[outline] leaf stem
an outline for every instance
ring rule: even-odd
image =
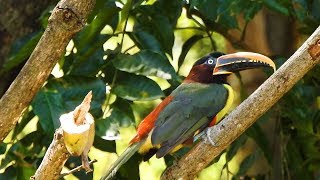
[[[124,39],[125,34],[127,25],[128,24],[128,20],[130,16],[130,10],[132,3],[132,1],[129,1],[130,5],[129,3],[129,9],[128,14],[125,21],[124,27],[122,33],[123,31],[120,45],[120,53],[122,51]]]
[[[192,16],[191,17],[192,19],[196,24],[200,26],[199,28],[200,28],[204,31],[205,31],[209,38],[212,46],[213,51],[214,50],[216,50],[216,45],[213,39],[212,38],[212,33],[205,27],[207,26],[202,25],[199,21]]]

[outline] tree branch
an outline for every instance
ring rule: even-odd
[[[94,138],[94,122],[89,122],[91,116],[88,112],[90,108],[90,104],[92,96],[92,91],[90,91],[85,97],[82,103],[69,113],[60,116],[61,128],[57,129],[54,135],[54,138],[47,151],[43,159],[34,176],[29,179],[37,180],[46,179],[60,179],[65,175],[78,171],[82,168],[88,172],[92,171],[89,166],[94,162],[89,163],[87,155],[92,145]],[[71,155],[82,155],[82,165],[67,173],[63,175],[60,175],[62,169],[65,163],[70,156]],[[87,126],[87,129],[84,129],[84,126]],[[93,121],[93,117],[91,120]]]
[[[70,156],[69,152],[68,152],[64,143],[63,132],[61,128],[59,128],[55,133],[54,138],[47,151],[43,159],[34,176],[33,175],[30,179],[34,180],[49,179],[59,179],[61,171],[64,166],[65,163]]]
[[[96,0],[61,0],[54,9],[49,19],[49,22],[47,28],[27,62],[18,75],[5,94],[0,100],[0,143],[4,139],[17,122],[24,110],[30,103],[35,95],[42,86],[50,74],[57,61],[64,55],[65,48],[75,33],[81,30],[85,23],[87,17],[93,8]]]
[[[169,180],[174,179],[194,179],[198,172],[204,168],[216,157],[247,129],[262,115],[284,95],[299,80],[313,67],[320,62],[320,25],[316,30],[300,48],[289,58],[287,62],[283,65],[251,95],[233,111],[222,121],[217,125],[209,129],[209,136],[218,146],[214,147],[208,143],[208,137],[206,137],[200,142],[189,152],[177,162],[166,170],[161,179]]]

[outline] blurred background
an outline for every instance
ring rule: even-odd
[[[59,127],[59,116],[76,108],[89,91],[93,89],[93,98],[90,111],[95,118],[96,130],[94,145],[89,154],[89,158],[99,160],[94,165],[94,173],[79,172],[63,177],[67,179],[99,179],[109,166],[125,148],[135,133],[136,126],[161,100],[180,84],[198,58],[212,51],[221,51],[227,53],[239,51],[249,51],[261,53],[273,59],[278,68],[286,61],[320,24],[320,0],[190,0],[182,1],[160,0],[97,0],[96,5],[88,20],[87,25],[70,42],[66,49],[66,53],[55,67],[46,83],[36,96],[15,127],[0,146],[0,179],[29,179],[39,165],[52,139],[55,129]],[[198,175],[199,179],[320,179],[320,66],[318,65],[301,80],[274,106],[206,168]],[[50,13],[58,1],[42,0],[0,0],[0,97],[4,94],[27,60],[47,26]],[[152,158],[146,162],[142,162],[142,156],[137,154],[121,168],[115,179],[142,179],[146,180],[159,179],[163,170],[190,149],[184,148],[174,154],[160,159]],[[248,70],[229,77],[229,82],[236,91],[235,107],[256,89],[273,72],[261,70]],[[63,173],[81,164],[80,157],[72,157],[67,161]]]

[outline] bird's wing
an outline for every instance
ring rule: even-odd
[[[210,123],[211,119],[208,118],[213,117],[223,108],[228,98],[228,91],[222,84],[211,84],[189,83],[182,83],[171,95],[173,98],[171,102],[162,110],[157,119],[151,137],[152,145],[160,145],[160,148],[157,153],[157,157],[161,157],[168,153],[176,146],[184,142],[185,140],[194,135],[197,130],[205,125]]]

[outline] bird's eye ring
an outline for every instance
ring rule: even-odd
[[[208,64],[213,64],[214,62],[214,60],[210,59],[206,62],[208,62]]]

